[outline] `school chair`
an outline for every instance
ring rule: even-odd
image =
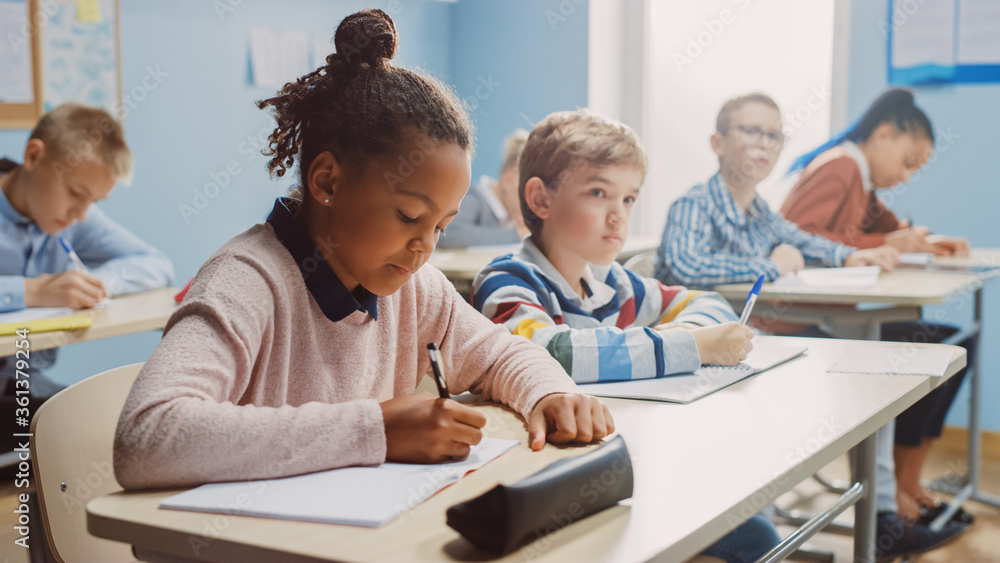
[[[113,468],[113,440],[120,412],[132,385],[143,364],[139,363],[110,370],[83,380],[59,392],[39,408],[32,421],[30,442],[37,492],[45,534],[44,540],[58,562],[134,562],[135,558],[129,545],[98,538],[88,533],[86,523],[86,505],[90,500],[122,489],[115,478]],[[30,517],[37,518],[39,513],[33,512]]]
[[[624,262],[623,267],[642,277],[653,277],[655,273],[655,267],[656,251],[651,250],[638,253]]]

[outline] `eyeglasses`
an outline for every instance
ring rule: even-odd
[[[739,138],[744,144],[751,145],[762,144],[766,149],[773,150],[782,147],[786,139],[783,133],[779,131],[767,131],[755,126],[750,126],[736,125],[726,129],[722,134],[727,134],[730,130],[735,129],[739,131]]]

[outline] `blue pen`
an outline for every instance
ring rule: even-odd
[[[739,323],[745,325],[755,304],[761,290],[765,277],[765,275],[761,274],[748,295]]]
[[[58,239],[61,245],[69,256],[69,258],[75,269],[86,272],[87,269],[68,241],[63,237],[59,235]]]

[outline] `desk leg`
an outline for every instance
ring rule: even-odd
[[[970,367],[971,373],[969,406],[970,404],[970,419],[968,444],[969,456],[969,467],[968,482],[971,487],[971,497],[978,501],[996,507],[1000,507],[1000,498],[980,492],[978,488],[981,459],[980,399],[981,389],[981,360],[983,316],[982,311],[983,302],[982,295],[982,287],[975,292],[974,311],[974,321],[978,327],[974,337],[976,345]]]
[[[957,344],[969,336],[975,341],[974,354],[967,359],[967,375],[970,387],[969,406],[969,430],[967,446],[967,455],[968,471],[963,485],[956,487],[948,483],[946,479],[934,483],[935,489],[954,495],[949,508],[930,525],[931,529],[937,531],[941,529],[964,502],[969,499],[1000,508],[1000,498],[979,491],[979,479],[981,464],[981,429],[980,425],[982,372],[981,368],[982,326],[983,319],[982,310],[982,287],[974,293],[974,312],[973,323],[968,327],[946,339],[946,343]]]
[[[853,463],[854,480],[862,484],[864,493],[855,506],[854,541],[854,561],[858,563],[869,563],[875,561],[876,531],[876,506],[875,483],[876,453],[876,435],[872,434],[854,448]]]

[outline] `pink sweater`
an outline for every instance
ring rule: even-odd
[[[542,396],[560,392],[581,392],[546,350],[493,324],[464,301],[440,271],[425,265],[394,295],[378,298],[378,321],[358,310],[339,322],[328,321],[309,292],[298,267],[269,224],[261,224],[233,238],[204,264],[184,301],[166,325],[162,341],[140,373],[123,408],[115,438],[115,473],[125,489],[186,486],[215,482],[273,478],[354,465],[379,464],[385,460],[386,440],[379,402],[413,392],[422,375],[429,372],[426,343],[439,342],[451,393],[470,391],[508,405],[526,417]]]

